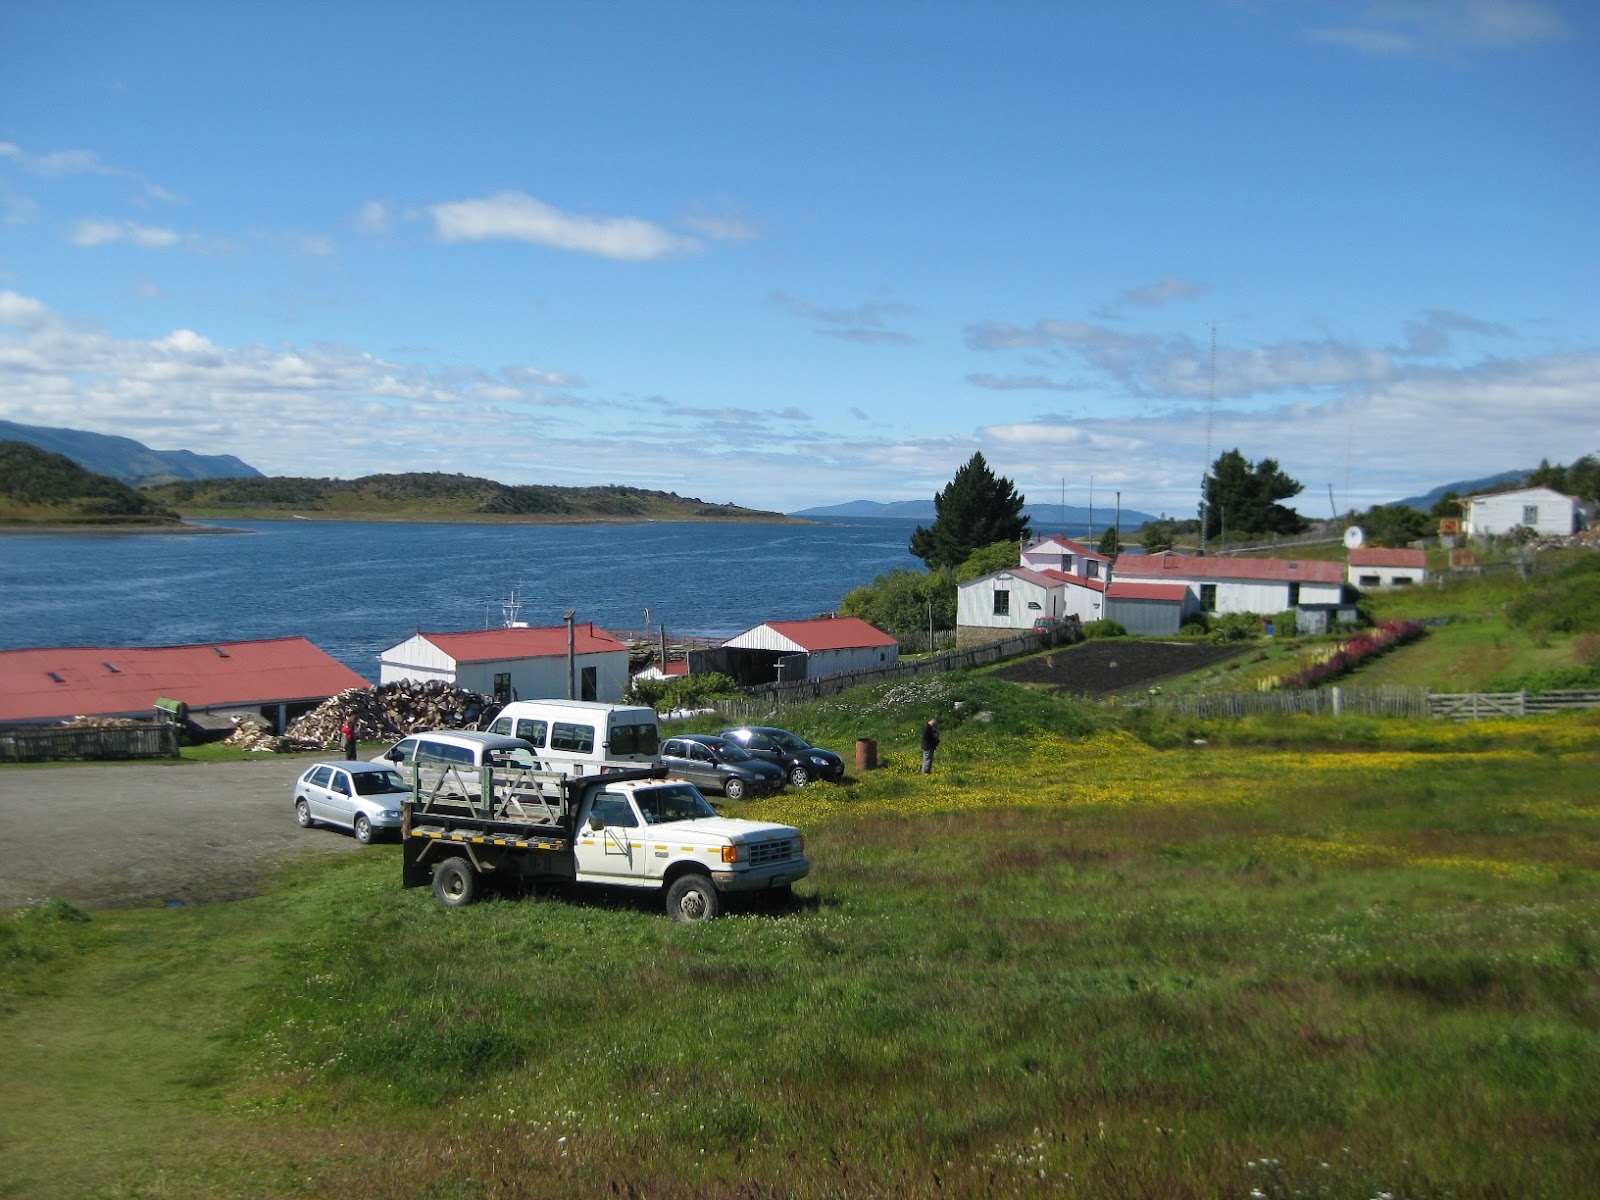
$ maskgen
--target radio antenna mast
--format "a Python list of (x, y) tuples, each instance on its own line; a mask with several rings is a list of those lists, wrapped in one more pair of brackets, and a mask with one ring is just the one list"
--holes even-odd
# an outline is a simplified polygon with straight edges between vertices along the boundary
[(1211, 474), (1216, 378), (1216, 324), (1214, 320), (1210, 325), (1210, 367), (1205, 449), (1200, 510), (1201, 527), (1199, 549), (1203, 557), (1206, 548), (1207, 512), (1206, 484)]

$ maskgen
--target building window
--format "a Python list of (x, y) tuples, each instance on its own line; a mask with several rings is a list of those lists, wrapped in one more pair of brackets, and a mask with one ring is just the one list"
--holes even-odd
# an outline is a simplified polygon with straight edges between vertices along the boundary
[(1069, 554), (1063, 554), (1061, 560), (1061, 565), (1060, 569), (1065, 573), (1071, 573), (1073, 566), (1073, 555)]
[(1099, 562), (1095, 560), (1086, 560), (1087, 574), (1087, 578), (1094, 579), (1099, 578)]
[(1010, 594), (1008, 590), (996, 589), (993, 594), (993, 616), (1008, 616), (1010, 612)]
[(493, 677), (493, 699), (501, 705), (511, 702), (511, 676), (509, 672), (495, 673)]
[(584, 701), (594, 701), (598, 700), (597, 683), (597, 667), (582, 667), (581, 672), (581, 694), (580, 699)]
[(1382, 581), (1379, 575), (1374, 574), (1372, 575), (1363, 575), (1359, 576), (1358, 581), (1359, 586), (1364, 587), (1376, 587), (1380, 586)]
[(1288, 608), (1297, 608), (1300, 603), (1300, 583), (1293, 583), (1289, 585), (1288, 594)]
[(1522, 524), (1528, 526), (1533, 527), (1537, 525), (1538, 521), (1538, 505), (1524, 505), (1522, 511)]
[(1200, 598), (1201, 608), (1208, 612), (1215, 611), (1217, 603), (1217, 584), (1201, 584), (1200, 589)]

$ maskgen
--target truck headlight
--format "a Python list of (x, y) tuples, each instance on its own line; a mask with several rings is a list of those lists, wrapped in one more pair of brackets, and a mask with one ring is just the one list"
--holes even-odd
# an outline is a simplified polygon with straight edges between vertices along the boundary
[(740, 844), (724, 845), (721, 850), (721, 862), (729, 864), (736, 863), (741, 861), (741, 852), (744, 847)]

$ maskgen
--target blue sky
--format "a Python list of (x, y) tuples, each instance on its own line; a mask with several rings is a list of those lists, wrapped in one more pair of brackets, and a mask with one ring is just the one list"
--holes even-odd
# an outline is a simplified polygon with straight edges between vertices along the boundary
[(131, 436), (157, 448), (235, 454), (268, 474), (350, 477), (384, 471), (453, 470), (512, 483), (627, 484), (770, 509), (931, 497), (976, 450), (1037, 503), (1088, 503), (1192, 516), (1209, 449), (1275, 459), (1306, 488), (1295, 503), (1309, 515), (1393, 500), (1451, 481), (1600, 451), (1600, 5), (1558, 0), (1195, 0), (787, 3), (61, 3), (0, 6), (0, 418)]

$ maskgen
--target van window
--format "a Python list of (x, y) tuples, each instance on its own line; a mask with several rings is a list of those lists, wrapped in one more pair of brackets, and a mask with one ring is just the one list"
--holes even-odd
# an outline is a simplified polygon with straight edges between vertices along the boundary
[(550, 742), (550, 749), (586, 754), (593, 753), (595, 729), (591, 726), (560, 722), (555, 722), (552, 728)]
[(544, 748), (547, 728), (547, 722), (542, 720), (518, 719), (516, 723), (516, 731), (515, 736), (539, 748)]
[(611, 731), (611, 740), (609, 750), (611, 756), (639, 755), (654, 757), (658, 754), (659, 744), (658, 727), (653, 724), (631, 724), (614, 726)]
[(435, 742), (423, 739), (418, 742), (417, 758), (422, 761), (471, 765), (475, 762), (472, 750), (467, 747)]

